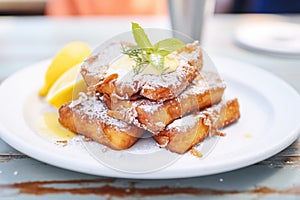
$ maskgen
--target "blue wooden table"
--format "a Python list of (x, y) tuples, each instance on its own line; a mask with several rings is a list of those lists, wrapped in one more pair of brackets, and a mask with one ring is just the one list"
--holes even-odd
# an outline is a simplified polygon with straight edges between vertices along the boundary
[[(124, 179), (89, 175), (58, 168), (35, 160), (19, 152), (0, 140), (0, 197), (4, 199), (107, 199), (194, 199), (202, 198), (207, 199), (300, 199), (300, 139), (278, 154), (266, 160), (241, 169), (229, 172), (207, 176), (181, 179), (157, 180)], [(110, 37), (125, 30), (129, 30), (128, 22), (137, 20), (142, 22), (148, 27), (158, 27), (169, 28), (169, 22), (167, 16), (149, 17), (138, 16), (140, 17), (104, 17), (70, 18), (22, 17), (0, 17), (0, 77), (1, 81), (14, 72), (34, 63), (51, 57), (64, 45), (69, 41), (80, 40), (88, 43), (93, 48)], [(300, 93), (300, 59), (267, 55), (242, 49), (236, 46), (233, 41), (234, 30), (240, 24), (255, 17), (267, 18), (271, 16), (236, 15), (216, 15), (207, 21), (204, 37), (204, 47), (208, 53), (225, 56), (253, 64), (272, 72), (293, 86)], [(282, 16), (283, 20), (300, 23), (300, 16)], [(1, 98), (6, 98), (1, 93)]]

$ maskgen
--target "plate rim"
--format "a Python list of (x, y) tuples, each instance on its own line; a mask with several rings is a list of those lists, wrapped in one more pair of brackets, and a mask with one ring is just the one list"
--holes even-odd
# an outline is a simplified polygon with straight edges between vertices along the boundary
[[(26, 154), (35, 159), (52, 165), (58, 167), (70, 170), (88, 174), (107, 176), (114, 177), (139, 179), (137, 178), (152, 179), (159, 179), (182, 178), (186, 178), (191, 177), (208, 175), (220, 173), (229, 171), (245, 167), (263, 160), (276, 154), (281, 151), (288, 146), (299, 137), (300, 133), (300, 124), (294, 127), (293, 131), (290, 132), (283, 142), (280, 143), (279, 147), (275, 150), (270, 147), (267, 151), (265, 150), (264, 154), (260, 155), (260, 159), (250, 158), (252, 159), (247, 158), (246, 161), (241, 164), (237, 161), (240, 164), (237, 164), (233, 167), (229, 165), (225, 165), (225, 169), (221, 170), (212, 171), (209, 173), (200, 174), (202, 173), (195, 173), (195, 170), (193, 170), (184, 174), (176, 173), (168, 173), (168, 175), (160, 176), (159, 173), (155, 176), (156, 171), (152, 173), (139, 174), (125, 173), (120, 172), (109, 169), (103, 171), (104, 173), (97, 173), (93, 172), (91, 173), (86, 170), (71, 167), (67, 167), (63, 164), (49, 162), (43, 158), (44, 156), (37, 151), (32, 155), (32, 152), (28, 152), (32, 147), (15, 145), (16, 144), (23, 143), (27, 143), (17, 138), (9, 137), (9, 132), (1, 120), (0, 122), (0, 136), (2, 140), (10, 145), (17, 150)], [(284, 85), (299, 98), (300, 98), (299, 94), (292, 86), (275, 75), (265, 70), (254, 65), (242, 62), (234, 59), (221, 56), (212, 56), (214, 62), (215, 59), (228, 60), (231, 62), (239, 63), (249, 68), (250, 67), (276, 79), (279, 83)], [(51, 60), (47, 59), (34, 64), (15, 73), (3, 81), (0, 86), (0, 93), (2, 89), (10, 79), (12, 79), (19, 74), (23, 74), (26, 71), (31, 69), (42, 64), (45, 64)], [(95, 161), (93, 164), (102, 165)], [(90, 163), (89, 167), (94, 166)], [(104, 174), (107, 172), (109, 174)], [(54, 157), (50, 158), (53, 159)]]

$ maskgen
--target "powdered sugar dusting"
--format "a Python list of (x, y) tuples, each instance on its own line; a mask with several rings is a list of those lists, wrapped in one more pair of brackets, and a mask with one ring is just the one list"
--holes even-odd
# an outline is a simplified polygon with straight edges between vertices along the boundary
[(204, 119), (204, 124), (210, 128), (209, 134), (213, 135), (217, 130), (218, 132), (218, 127), (215, 127), (218, 120), (220, 116), (222, 109), (226, 106), (226, 102), (224, 101), (223, 101), (218, 104), (199, 112), (188, 115), (174, 121), (166, 127), (166, 130), (171, 132), (175, 131), (180, 133), (184, 133), (193, 128), (197, 125), (196, 124), (201, 118)]
[[(116, 106), (118, 107), (117, 111), (121, 119), (127, 122), (149, 131), (153, 133), (156, 133), (165, 129), (169, 122), (174, 120), (196, 110), (202, 109), (203, 107), (208, 106), (207, 103), (201, 103), (201, 99), (205, 100), (204, 96), (209, 96), (214, 94), (214, 88), (216, 91), (224, 89), (225, 85), (220, 77), (216, 73), (212, 72), (200, 72), (197, 77), (195, 81), (192, 82), (184, 92), (179, 95), (176, 99), (163, 102), (152, 101), (144, 99), (134, 101), (130, 101), (130, 106)], [(191, 110), (185, 109), (184, 113), (180, 113), (182, 110), (180, 103), (182, 102), (190, 102)], [(167, 121), (164, 121), (158, 117), (162, 117), (167, 114), (173, 117), (166, 117)], [(172, 105), (172, 101), (175, 107), (171, 109), (167, 108)], [(178, 114), (174, 114), (174, 113), (178, 105)], [(198, 98), (199, 94), (201, 96)], [(209, 80), (208, 82), (205, 80)]]
[(89, 58), (85, 60), (81, 67), (83, 75), (84, 77), (87, 73), (89, 76), (98, 77), (100, 80), (105, 74), (106, 76), (107, 71), (112, 60), (112, 58), (116, 58), (120, 56), (120, 53), (122, 49), (121, 42), (113, 42), (108, 45), (107, 45), (102, 49), (98, 49), (96, 54), (91, 55)]
[(143, 111), (148, 113), (151, 114), (152, 114), (160, 109), (162, 109), (163, 103), (161, 102), (153, 102), (145, 100), (140, 102), (143, 102), (139, 104), (139, 108), (143, 110)]
[(194, 127), (195, 127), (196, 123), (198, 122), (200, 117), (205, 117), (205, 115), (201, 114), (190, 114), (192, 115), (188, 115), (179, 119), (175, 120), (165, 128), (167, 129), (165, 130), (169, 131), (173, 131), (175, 130), (176, 132), (183, 133), (187, 132), (188, 130)]
[[(118, 58), (122, 49), (121, 42), (112, 44), (98, 54), (92, 56), (83, 63), (81, 72), (89, 87), (99, 84), (110, 75), (114, 74), (118, 74), (117, 80), (112, 80), (115, 85), (115, 90), (114, 92), (116, 97), (121, 97), (118, 99), (128, 99), (133, 95), (138, 93), (141, 95), (153, 100), (161, 100), (161, 101), (176, 97), (185, 89), (202, 67), (202, 52), (198, 42), (186, 45), (185, 50), (172, 52), (172, 56), (179, 58), (179, 65), (175, 71), (160, 75), (148, 74), (136, 74), (133, 72), (128, 70), (111, 69), (109, 66), (112, 60), (108, 59)], [(159, 97), (159, 88), (160, 88), (169, 94)]]
[(105, 104), (96, 97), (95, 96), (89, 97), (86, 94), (82, 93), (79, 99), (75, 101), (74, 101), (68, 106), (72, 109), (84, 119), (88, 119), (90, 122), (99, 121), (106, 124), (107, 125), (111, 125), (120, 128), (125, 129), (129, 127), (130, 126), (126, 123), (120, 120), (110, 117), (107, 112), (107, 108)]
[(207, 90), (212, 90), (220, 88), (224, 88), (225, 90), (226, 86), (225, 83), (217, 73), (209, 71), (202, 71), (193, 81), (190, 85), (180, 96), (182, 99), (182, 97), (186, 97), (188, 95), (201, 94), (205, 92)]

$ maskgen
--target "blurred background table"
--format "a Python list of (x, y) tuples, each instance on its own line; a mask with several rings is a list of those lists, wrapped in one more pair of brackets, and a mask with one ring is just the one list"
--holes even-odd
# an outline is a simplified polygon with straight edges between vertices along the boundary
[[(162, 180), (135, 180), (93, 176), (70, 171), (54, 167), (35, 160), (15, 150), (0, 139), (0, 197), (7, 199), (59, 199), (131, 199), (135, 198), (140, 199), (192, 199), (202, 197), (212, 199), (300, 199), (300, 139), (280, 153), (269, 159), (245, 168), (225, 173), (208, 176), (182, 179)], [(130, 30), (130, 21), (137, 21), (145, 27), (171, 28), (167, 16), (145, 17), (141, 16), (121, 17), (77, 17), (55, 18), (38, 16), (34, 17), (0, 17), (0, 82), (16, 71), (42, 60), (49, 58), (68, 42), (76, 40), (84, 41), (94, 48), (113, 35)], [(219, 55), (228, 57), (255, 65), (273, 73), (289, 83), (300, 93), (300, 58), (292, 58), (269, 55), (258, 52), (254, 52), (242, 49), (234, 44), (234, 32), (238, 25), (254, 19), (258, 20), (274, 16), (266, 15), (225, 15), (219, 14), (207, 20), (203, 41), (203, 46), (210, 55)], [(281, 20), (300, 24), (300, 15), (279, 16)], [(0, 98), (6, 98), (2, 93)]]

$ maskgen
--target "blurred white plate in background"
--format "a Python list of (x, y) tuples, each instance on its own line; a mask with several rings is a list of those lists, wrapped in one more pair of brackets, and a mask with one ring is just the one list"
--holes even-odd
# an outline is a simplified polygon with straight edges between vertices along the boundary
[(256, 20), (251, 22), (245, 23), (239, 26), (235, 32), (235, 42), (240, 46), (248, 49), (253, 50), (274, 54), (286, 56), (300, 56), (300, 25), (286, 22), (264, 21), (260, 22)]

